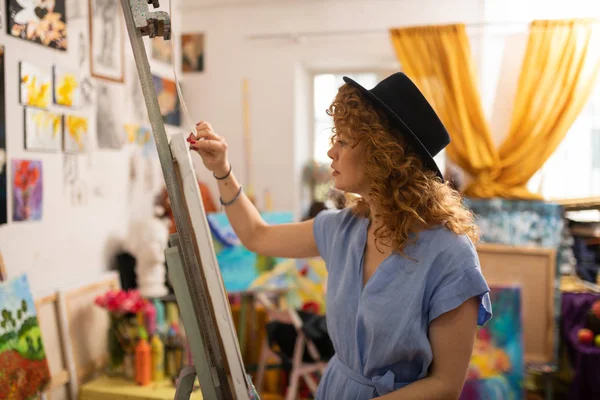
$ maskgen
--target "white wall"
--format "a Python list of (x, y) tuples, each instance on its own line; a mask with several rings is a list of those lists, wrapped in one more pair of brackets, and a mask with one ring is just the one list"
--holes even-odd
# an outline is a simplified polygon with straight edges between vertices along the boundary
[[(237, 2), (237, 6), (230, 6), (203, 8), (201, 2), (189, 0), (184, 3), (185, 11), (182, 16), (182, 29), (186, 32), (206, 32), (205, 73), (184, 77), (185, 98), (192, 114), (198, 118), (210, 120), (218, 133), (226, 137), (229, 143), (231, 162), (240, 179), (244, 177), (241, 168), (244, 158), (242, 141), (241, 84), (243, 78), (249, 78), (251, 94), (250, 98), (253, 171), (255, 191), (258, 195), (258, 205), (262, 206), (262, 193), (268, 188), (272, 194), (274, 208), (280, 210), (293, 210), (298, 217), (300, 211), (300, 168), (313, 153), (309, 140), (312, 134), (310, 99), (310, 84), (313, 71), (326, 70), (347, 70), (398, 69), (398, 64), (389, 41), (387, 29), (394, 26), (446, 23), (461, 21), (480, 21), (483, 16), (483, 5), (480, 0), (441, 1), (433, 0), (387, 1), (383, 0), (300, 2)], [(373, 29), (373, 33), (308, 37), (296, 42), (287, 39), (263, 40), (251, 40), (247, 37), (251, 35), (297, 32), (349, 31)], [(205, 175), (212, 188), (216, 189), (213, 180)]]
[[(131, 219), (151, 215), (154, 192), (163, 185), (161, 174), (150, 174), (153, 188), (146, 185), (145, 162), (139, 155), (139, 148), (129, 145), (120, 150), (98, 149), (95, 140), (95, 104), (81, 111), (90, 118), (92, 140), (90, 153), (77, 156), (80, 175), (88, 193), (86, 204), (76, 206), (71, 203), (69, 189), (63, 182), (63, 153), (43, 153), (24, 150), (23, 107), (19, 102), (19, 61), (26, 61), (49, 67), (53, 65), (74, 68), (84, 75), (89, 75), (89, 62), (79, 65), (80, 50), (77, 41), (80, 31), (84, 34), (88, 44), (88, 0), (67, 0), (68, 51), (62, 52), (6, 35), (5, 8), (2, 9), (3, 27), (0, 33), (0, 45), (4, 46), (5, 53), (8, 177), (8, 205), (9, 223), (0, 227), (0, 248), (10, 278), (27, 272), (35, 296), (40, 296), (50, 291), (93, 281), (106, 274), (112, 256), (119, 250)], [(11, 159), (40, 159), (43, 164), (43, 214), (42, 221), (12, 222)], [(126, 55), (125, 84), (114, 84), (119, 95), (113, 103), (125, 122), (134, 122), (131, 109), (133, 103), (128, 84), (138, 77), (128, 37), (124, 30)], [(153, 73), (165, 77), (173, 77), (168, 67), (152, 62)], [(137, 165), (137, 177), (131, 182), (130, 173), (132, 164)], [(175, 32), (179, 32), (177, 14), (174, 12)], [(89, 47), (85, 47), (84, 58), (89, 61)], [(157, 161), (152, 161), (152, 171), (157, 171)], [(143, 98), (134, 100), (143, 103)]]

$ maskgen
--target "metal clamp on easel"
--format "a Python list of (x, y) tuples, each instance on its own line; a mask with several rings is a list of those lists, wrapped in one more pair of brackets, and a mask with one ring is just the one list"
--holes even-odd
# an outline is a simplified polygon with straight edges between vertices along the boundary
[(251, 384), (246, 376), (227, 296), (217, 262), (209, 226), (206, 217), (187, 143), (183, 133), (172, 135), (169, 143), (162, 118), (142, 36), (152, 37), (161, 36), (166, 40), (171, 39), (171, 18), (163, 11), (149, 12), (148, 4), (159, 7), (158, 0), (121, 0), (125, 20), (157, 149), (159, 159), (174, 217), (177, 233), (170, 237), (170, 247), (165, 250), (169, 274), (190, 346), (194, 366), (186, 368), (181, 373), (176, 394), (176, 400), (189, 399), (197, 375), (204, 400), (250, 400), (249, 389)]

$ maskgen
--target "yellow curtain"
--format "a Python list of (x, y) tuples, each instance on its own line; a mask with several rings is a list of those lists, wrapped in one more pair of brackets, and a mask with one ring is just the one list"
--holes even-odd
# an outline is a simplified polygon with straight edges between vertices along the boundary
[(452, 140), (447, 149), (447, 155), (471, 176), (496, 176), (499, 159), (498, 153), (493, 143), (491, 133), (482, 108), (468, 39), (464, 25), (455, 25), (416, 27), (391, 30), (392, 43), (405, 73), (412, 79), (432, 105), (451, 135)]
[(531, 24), (529, 38), (522, 69), (517, 88), (510, 128), (507, 136), (499, 150), (501, 171), (496, 181), (507, 191), (501, 194), (522, 198), (538, 198), (525, 188), (528, 181), (544, 164), (556, 149), (589, 99), (600, 67), (599, 41), (596, 22), (591, 20), (559, 20), (557, 21), (535, 21)]
[(599, 68), (598, 41), (594, 22), (589, 20), (571, 20), (567, 21), (534, 21), (531, 25), (528, 45), (519, 81), (509, 133), (499, 149), (495, 149), (492, 143), (490, 131), (482, 111), (472, 64), (469, 44), (464, 25), (391, 29), (392, 42), (404, 71), (412, 78), (432, 104), (449, 130), (453, 143), (448, 149), (448, 156), (472, 176), (473, 180), (465, 190), (465, 195), (483, 198), (497, 197), (531, 199), (540, 197), (526, 190), (527, 182), (552, 154), (589, 98)]

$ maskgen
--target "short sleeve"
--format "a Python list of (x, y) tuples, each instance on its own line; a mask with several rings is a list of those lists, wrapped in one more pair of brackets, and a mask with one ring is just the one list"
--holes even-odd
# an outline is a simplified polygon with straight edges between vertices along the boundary
[(481, 271), (477, 251), (469, 239), (464, 236), (454, 237), (454, 239), (445, 250), (439, 254), (435, 267), (434, 282), (431, 282), (433, 289), (430, 293), (428, 319), (429, 323), (439, 316), (456, 308), (472, 297), (477, 297), (479, 304), (477, 324), (483, 326), (492, 317), (492, 309), (489, 294), (490, 289)]
[(335, 231), (339, 225), (337, 220), (341, 210), (325, 210), (318, 213), (314, 220), (313, 231), (315, 241), (320, 254), (327, 264), (331, 248), (331, 243), (334, 237)]

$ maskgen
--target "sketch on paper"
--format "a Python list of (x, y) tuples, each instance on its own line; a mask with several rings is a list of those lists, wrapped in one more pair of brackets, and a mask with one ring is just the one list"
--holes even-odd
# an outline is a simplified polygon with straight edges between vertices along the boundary
[(62, 122), (62, 115), (45, 110), (33, 108), (24, 108), (24, 115), (25, 139), (25, 148), (28, 150), (53, 151), (61, 151)]
[(97, 140), (99, 148), (108, 149), (119, 149), (123, 147), (125, 141), (123, 125), (119, 120), (120, 107), (115, 107), (114, 101), (121, 95), (115, 86), (98, 82), (96, 87), (97, 101)]
[(198, 33), (194, 34), (183, 34), (181, 40), (182, 68), (183, 72), (202, 72), (204, 69), (204, 34)]
[(40, 44), (52, 48), (64, 51), (67, 50), (67, 24), (65, 12), (65, 0), (55, 0), (51, 1), (41, 0), (7, 0), (7, 33), (12, 36), (20, 38)]
[(81, 89), (78, 75), (74, 70), (66, 69), (56, 66), (54, 68), (54, 100), (55, 104), (68, 107), (77, 107), (81, 105)]
[(73, 154), (65, 154), (63, 160), (63, 183), (65, 188), (74, 184), (78, 180), (79, 176), (79, 165), (77, 155)]
[(25, 62), (20, 62), (20, 101), (22, 105), (44, 108), (48, 107), (51, 103), (52, 91), (52, 82), (50, 68), (43, 68), (31, 63)]
[(150, 39), (151, 45), (151, 55), (154, 60), (170, 65), (172, 65), (172, 52), (171, 41), (163, 40), (165, 39), (161, 36)]
[(85, 152), (89, 146), (89, 129), (88, 120), (86, 117), (74, 115), (65, 115), (64, 130), (64, 152)]
[(94, 103), (95, 92), (95, 88), (91, 78), (88, 76), (84, 76), (81, 80), (80, 86), (81, 102), (83, 106), (92, 106)]
[(152, 76), (153, 81), (157, 96), (161, 114), (164, 123), (169, 125), (180, 126), (180, 105), (176, 87), (174, 81), (169, 80), (156, 76)]
[(38, 397), (39, 393), (46, 388), (50, 381), (50, 372), (35, 305), (30, 287), (28, 282), (27, 275), (23, 274), (10, 280), (0, 283), (0, 299), (2, 318), (0, 325), (0, 365), (2, 365), (2, 374), (0, 374), (0, 393), (9, 396), (2, 398), (19, 399), (32, 399)]
[(129, 106), (131, 115), (136, 123), (148, 122), (148, 117), (138, 71), (135, 64), (133, 62), (130, 66), (126, 82), (127, 88), (127, 103)]
[(121, 11), (119, 0), (90, 0), (90, 40), (91, 62), (91, 74), (95, 77), (119, 82), (123, 82), (124, 78), (124, 31)]
[(78, 37), (78, 42), (79, 56), (78, 61), (80, 69), (81, 68), (85, 65), (87, 57), (88, 57), (88, 52), (87, 41), (84, 33), (83, 32), (79, 32)]
[(42, 163), (40, 160), (12, 160), (12, 169), (13, 179), (12, 183), (13, 197), (13, 221), (41, 220), (42, 216), (43, 184)]
[(4, 47), (0, 45), (0, 125), (0, 225), (7, 223), (8, 219), (7, 210), (8, 198), (7, 175), (7, 171), (6, 164), (7, 160), (6, 149), (6, 114), (5, 107), (6, 103), (5, 99), (4, 70)]

